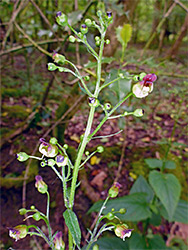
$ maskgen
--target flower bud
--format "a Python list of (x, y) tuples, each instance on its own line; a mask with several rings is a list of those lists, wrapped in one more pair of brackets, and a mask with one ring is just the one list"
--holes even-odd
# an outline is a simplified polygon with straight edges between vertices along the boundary
[(41, 167), (44, 167), (48, 164), (44, 161), (42, 161), (40, 164)]
[(95, 36), (95, 41), (100, 41), (100, 37), (99, 36)]
[(109, 212), (105, 217), (109, 220), (113, 220), (115, 217), (115, 215), (111, 212)]
[(25, 225), (19, 225), (13, 228), (9, 228), (9, 236), (13, 238), (16, 241), (20, 239), (25, 238), (28, 232), (28, 227)]
[(42, 154), (47, 157), (55, 157), (58, 153), (58, 149), (56, 145), (53, 145), (45, 141), (45, 139), (41, 138), (40, 141), (42, 142), (39, 147), (39, 152)]
[(104, 150), (105, 149), (101, 146), (98, 146), (97, 149), (98, 153), (102, 153)]
[(56, 52), (55, 51), (52, 57), (55, 63), (62, 64), (64, 64), (66, 60), (64, 56), (60, 54), (59, 54)]
[(100, 245), (96, 244), (94, 245), (92, 250), (99, 250), (99, 246)]
[(48, 166), (53, 167), (56, 163), (53, 159), (48, 159)]
[(35, 210), (35, 206), (33, 205), (31, 205), (30, 209), (33, 210)]
[(81, 33), (84, 35), (88, 32), (88, 28), (86, 24), (82, 24), (80, 28)]
[(55, 161), (58, 167), (62, 167), (67, 165), (68, 161), (68, 157), (65, 155), (57, 155), (55, 159)]
[(128, 112), (126, 111), (122, 114), (125, 116), (129, 115), (128, 114)]
[(134, 81), (139, 81), (139, 76), (137, 75), (136, 74), (133, 78)]
[(111, 188), (109, 189), (108, 193), (109, 197), (113, 198), (117, 197), (117, 196), (119, 192), (119, 190), (121, 186), (118, 182), (115, 182)]
[(27, 209), (23, 208), (19, 209), (20, 216), (21, 215), (25, 215), (27, 213)]
[(58, 13), (57, 11), (56, 18), (56, 22), (60, 25), (64, 27), (68, 24), (68, 18), (65, 14), (60, 11)]
[(87, 81), (91, 80), (90, 79), (90, 77), (88, 75), (83, 78)]
[(66, 151), (68, 148), (68, 144), (64, 144), (63, 147)]
[(70, 37), (69, 35), (69, 40), (72, 44), (73, 43), (77, 40), (76, 39), (72, 34)]
[(107, 46), (109, 43), (110, 45), (110, 40), (108, 38), (106, 41)]
[(41, 216), (39, 212), (37, 212), (32, 215), (32, 216), (35, 221), (39, 221), (41, 218)]
[(117, 237), (119, 237), (124, 240), (125, 240), (126, 237), (130, 237), (131, 235), (131, 233), (133, 229), (128, 229), (128, 226), (125, 224), (119, 224), (115, 227), (114, 231)]
[(89, 151), (86, 151), (85, 154), (87, 157), (89, 155)]
[(37, 191), (43, 194), (47, 192), (48, 187), (46, 183), (45, 183), (40, 175), (38, 175), (35, 177), (36, 182), (35, 183), (35, 187), (39, 190)]
[(145, 71), (144, 73), (143, 71), (141, 74), (140, 72), (139, 79), (141, 82), (146, 75)]
[(104, 106), (105, 110), (107, 110), (111, 109), (111, 104), (109, 103), (105, 103)]
[(95, 98), (91, 97), (88, 98), (89, 106), (94, 107), (98, 107), (99, 105), (99, 100)]
[(53, 63), (48, 63), (48, 69), (49, 71), (53, 71), (57, 69), (58, 67)]
[(134, 116), (138, 117), (142, 117), (144, 113), (144, 110), (142, 109), (136, 109), (133, 113)]
[(121, 208), (119, 211), (120, 214), (125, 214), (126, 213), (126, 209), (125, 208)]
[(106, 14), (106, 18), (109, 23), (112, 23), (113, 19), (113, 16), (111, 11), (107, 11)]
[(100, 17), (101, 17), (102, 13), (102, 11), (100, 10), (97, 11), (97, 16)]
[(87, 19), (86, 18), (85, 23), (88, 27), (91, 27), (92, 26), (92, 22), (91, 19)]
[(55, 250), (64, 250), (65, 248), (65, 244), (62, 238), (62, 232), (60, 232), (62, 231), (58, 232), (55, 236), (53, 240), (55, 246)]
[(31, 157), (24, 152), (21, 152), (17, 154), (17, 160), (21, 162), (28, 160), (29, 157)]
[(100, 41), (96, 41), (95, 45), (96, 43), (96, 46), (100, 46)]

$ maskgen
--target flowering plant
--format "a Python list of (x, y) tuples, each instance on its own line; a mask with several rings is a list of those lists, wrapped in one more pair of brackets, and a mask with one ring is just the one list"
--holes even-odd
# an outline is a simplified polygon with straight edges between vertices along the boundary
[[(34, 158), (40, 160), (41, 167), (50, 166), (61, 181), (63, 186), (63, 192), (64, 204), (66, 209), (63, 213), (65, 223), (68, 228), (68, 249), (71, 250), (76, 248), (81, 249), (81, 232), (77, 217), (73, 210), (76, 187), (77, 189), (78, 172), (95, 153), (103, 153), (103, 146), (98, 146), (96, 150), (90, 154), (86, 153), (85, 150), (88, 143), (94, 136), (108, 119), (113, 119), (130, 115), (138, 117), (143, 116), (143, 110), (139, 108), (132, 112), (124, 112), (123, 114), (113, 115), (118, 108), (130, 97), (134, 95), (139, 98), (147, 96), (153, 89), (153, 82), (157, 79), (153, 73), (147, 75), (142, 73), (138, 76), (136, 76), (120, 73), (117, 78), (109, 82), (101, 84), (102, 61), (104, 45), (108, 45), (110, 41), (105, 39), (106, 32), (109, 25), (113, 20), (113, 16), (111, 12), (103, 13), (100, 9), (97, 13), (98, 18), (98, 22), (86, 19), (84, 24), (81, 25), (80, 32), (78, 32), (69, 24), (68, 17), (59, 11), (56, 16), (56, 20), (59, 25), (63, 27), (67, 26), (72, 32), (68, 40), (73, 43), (76, 41), (85, 44), (89, 52), (95, 59), (97, 63), (96, 81), (94, 91), (91, 91), (76, 65), (68, 60), (66, 57), (55, 52), (52, 57), (55, 63), (49, 63), (48, 66), (49, 71), (53, 71), (66, 72), (71, 74), (78, 78), (81, 90), (88, 96), (88, 104), (90, 108), (87, 124), (86, 128), (77, 151), (77, 156), (75, 162), (72, 162), (67, 152), (68, 145), (60, 145), (56, 138), (51, 138), (48, 143), (43, 137), (40, 140), (39, 152), (42, 154), (41, 158), (28, 155), (24, 152), (18, 153), (18, 161), (25, 161), (30, 158)], [(37, 221), (42, 219), (48, 228), (48, 236), (38, 227), (34, 225), (27, 226), (21, 225), (10, 229), (10, 236), (16, 240), (26, 237), (26, 235), (35, 235), (43, 238), (52, 250), (65, 250), (65, 244), (62, 238), (62, 232), (55, 232), (54, 234), (50, 225), (49, 212), (50, 197), (48, 191), (48, 186), (43, 180), (41, 176), (37, 175), (35, 186), (40, 193), (47, 195), (47, 202), (46, 215), (33, 206), (29, 209), (24, 208), (20, 209), (20, 214), (25, 215), (31, 213), (26, 218), (32, 218)], [(132, 229), (129, 229), (127, 225), (120, 221), (116, 213), (126, 213), (125, 208), (121, 208), (118, 212), (113, 210), (103, 217), (102, 213), (108, 200), (117, 196), (121, 187), (119, 183), (115, 182), (109, 190), (108, 195), (101, 208), (96, 221), (93, 231), (90, 231), (90, 238), (85, 249), (89, 250), (92, 245), (104, 231), (110, 230), (114, 230), (115, 234), (123, 240), (127, 237), (131, 236)], [(101, 104), (98, 97), (102, 90), (121, 79), (137, 80), (141, 80), (133, 86), (132, 91), (125, 96), (113, 107), (108, 103)], [(99, 46), (99, 53), (89, 44), (86, 35), (90, 27), (97, 29), (100, 35), (95, 38), (96, 46)], [(91, 129), (93, 122), (95, 112), (97, 108), (101, 108), (104, 112), (104, 117), (96, 128), (92, 131)], [(108, 220), (101, 225), (101, 221)], [(85, 153), (86, 159), (82, 160)], [(67, 65), (71, 66), (72, 69), (68, 68)], [(36, 231), (29, 231), (30, 228)], [(70, 186), (70, 192), (68, 189)]]

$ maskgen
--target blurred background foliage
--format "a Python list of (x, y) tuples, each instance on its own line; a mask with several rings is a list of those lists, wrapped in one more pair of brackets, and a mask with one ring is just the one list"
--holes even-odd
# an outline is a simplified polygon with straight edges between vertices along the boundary
[[(82, 192), (93, 202), (98, 200), (92, 196), (103, 198), (100, 189), (108, 189), (116, 176), (126, 187), (121, 196), (128, 194), (133, 184), (142, 175), (147, 181), (150, 171), (144, 159), (155, 158), (162, 160), (167, 159), (175, 162), (175, 167), (165, 169), (166, 173), (173, 173), (181, 184), (182, 190), (179, 203), (181, 214), (184, 213), (184, 217), (178, 217), (172, 221), (168, 221), (168, 217), (163, 210), (162, 216), (146, 208), (148, 214), (154, 214), (151, 218), (130, 219), (130, 223), (136, 232), (128, 243), (123, 244), (119, 239), (106, 237), (99, 241), (100, 249), (112, 249), (119, 244), (120, 249), (138, 249), (142, 243), (142, 249), (166, 249), (165, 240), (169, 249), (186, 249), (186, 239), (182, 231), (184, 227), (183, 220), (186, 221), (187, 193), (187, 167), (186, 163), (188, 150), (187, 129), (188, 120), (187, 116), (188, 98), (187, 52), (188, 5), (187, 0), (107, 0), (101, 1), (89, 0), (1, 0), (0, 4), (1, 78), (2, 115), (1, 124), (2, 171), (1, 180), (1, 185), (4, 189), (3, 198), (6, 210), (9, 203), (8, 192), (13, 188), (14, 195), (28, 183), (32, 182), (35, 176), (39, 171), (39, 165), (35, 162), (26, 165), (15, 162), (15, 153), (23, 150), (34, 155), (37, 149), (36, 145), (40, 137), (56, 136), (61, 143), (67, 142), (70, 146), (69, 152), (73, 160), (76, 153), (75, 149), (80, 140), (80, 136), (83, 132), (86, 119), (87, 102), (75, 79), (66, 73), (48, 72), (46, 65), (51, 62), (53, 51), (64, 54), (66, 58), (75, 62), (84, 76), (91, 76), (88, 85), (91, 90), (95, 82), (96, 65), (94, 60), (87, 53), (86, 47), (81, 44), (71, 44), (68, 39), (71, 34), (70, 30), (58, 26), (54, 19), (58, 10), (67, 14), (70, 22), (78, 31), (85, 18), (90, 18), (96, 20), (96, 10), (104, 8), (113, 12), (114, 22), (110, 26), (106, 36), (111, 42), (105, 48), (102, 81), (109, 81), (122, 71), (128, 74), (138, 74), (142, 72), (154, 73), (159, 77), (152, 94), (145, 99), (131, 99), (129, 103), (124, 104), (118, 112), (131, 111), (141, 106), (145, 111), (145, 115), (141, 118), (122, 118), (105, 126), (99, 135), (108, 134), (117, 129), (123, 129), (122, 135), (117, 135), (112, 141), (107, 138), (98, 139), (89, 146), (92, 151), (98, 142), (107, 148), (101, 158), (93, 158), (86, 172), (81, 173), (83, 180)], [(108, 101), (113, 105), (125, 94), (131, 90), (131, 81), (120, 81), (105, 90), (99, 98), (101, 103)], [(88, 194), (86, 188), (90, 181), (100, 173), (103, 169), (108, 173), (109, 179), (102, 179), (102, 187), (93, 185), (93, 193)], [(129, 27), (129, 33), (131, 37), (124, 46), (119, 36), (121, 27)], [(90, 28), (86, 37), (93, 48), (98, 49), (95, 43), (95, 38), (98, 34), (96, 30)], [(13, 245), (7, 240), (1, 242), (3, 249)], [(7, 222), (3, 221), (2, 236), (6, 235)], [(96, 120), (102, 118), (102, 110), (97, 110)], [(82, 221), (84, 227), (89, 227), (88, 222)], [(82, 218), (86, 212), (82, 209)], [(84, 179), (86, 174), (88, 181)], [(178, 228), (176, 233), (175, 226)]]

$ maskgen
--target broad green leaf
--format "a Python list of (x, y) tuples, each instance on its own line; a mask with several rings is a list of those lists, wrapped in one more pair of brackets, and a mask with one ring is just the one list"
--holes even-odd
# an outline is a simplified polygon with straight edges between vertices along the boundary
[(142, 175), (140, 175), (135, 182), (132, 187), (130, 191), (130, 194), (137, 193), (138, 193), (142, 192), (147, 194), (147, 201), (150, 202), (153, 198), (154, 194), (152, 189), (146, 180)]
[(119, 42), (123, 45), (125, 45), (130, 41), (132, 33), (132, 26), (129, 24), (124, 24), (123, 27), (121, 27), (119, 26), (116, 30), (116, 35)]
[[(109, 201), (106, 206), (106, 209), (103, 210), (103, 214), (106, 214), (111, 211), (112, 207), (113, 208), (117, 211), (121, 208), (125, 208), (127, 213), (123, 214), (117, 214), (118, 217), (123, 221), (139, 221), (144, 220), (151, 217), (151, 212), (148, 205), (147, 198), (147, 194), (145, 193), (135, 193), (129, 195), (114, 199)], [(101, 207), (103, 202), (101, 201), (96, 203), (89, 209), (88, 213), (90, 213), (94, 211), (99, 211)]]
[(176, 165), (174, 161), (168, 160), (166, 161), (165, 162), (165, 169), (175, 169), (176, 167)]
[(166, 209), (168, 213), (169, 220), (173, 219), (173, 215), (177, 206), (181, 191), (181, 186), (177, 178), (172, 174), (166, 174), (153, 170), (149, 175), (149, 181), (157, 196), (160, 200)]
[[(184, 200), (179, 200), (178, 204), (174, 213), (173, 217), (171, 221), (176, 221), (182, 223), (188, 224), (188, 202)], [(163, 217), (168, 220), (168, 215), (166, 210), (162, 204), (159, 209), (160, 209), (160, 212)]]
[[(92, 245), (89, 250), (93, 250), (93, 247), (96, 243), (99, 246), (99, 250), (126, 250), (130, 249), (128, 247), (128, 243), (117, 237), (103, 237), (99, 239), (99, 240), (92, 244)], [(85, 250), (87, 246), (86, 246), (82, 249)]]
[(157, 168), (161, 168), (163, 165), (163, 161), (155, 158), (147, 158), (149, 159), (145, 159), (146, 164), (150, 167), (148, 168), (153, 168), (151, 169)]
[(81, 238), (81, 233), (77, 217), (76, 215), (72, 210), (68, 209), (63, 213), (63, 214), (65, 221), (66, 224), (71, 233), (74, 240), (77, 246), (81, 245), (80, 244)]
[(149, 245), (148, 249), (153, 250), (157, 250), (155, 249), (160, 250), (164, 250), (168, 249), (166, 246), (165, 242), (161, 236), (159, 235), (152, 235), (152, 237), (148, 239), (147, 240), (147, 241)]
[(129, 250), (142, 250), (140, 249), (144, 250), (147, 249), (146, 243), (144, 237), (137, 233), (134, 233), (134, 230), (133, 233), (131, 237), (128, 242), (129, 246)]

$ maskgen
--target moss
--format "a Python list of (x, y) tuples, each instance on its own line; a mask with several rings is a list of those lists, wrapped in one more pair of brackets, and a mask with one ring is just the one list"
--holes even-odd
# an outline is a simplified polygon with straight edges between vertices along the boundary
[(28, 112), (24, 106), (18, 105), (11, 106), (5, 105), (2, 106), (2, 111), (3, 113), (7, 113), (8, 119), (11, 118), (16, 118), (24, 120), (25, 119), (28, 117)]
[(3, 98), (8, 97), (13, 97), (18, 98), (24, 96), (22, 95), (27, 95), (27, 93), (22, 90), (21, 90), (18, 88), (6, 88), (2, 87), (1, 89), (1, 93)]

